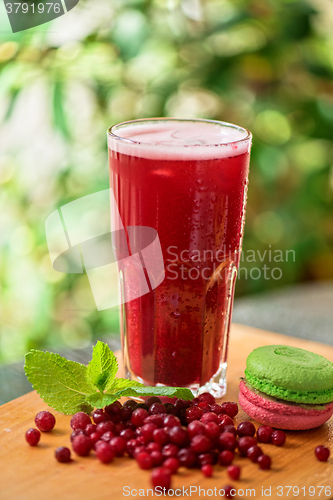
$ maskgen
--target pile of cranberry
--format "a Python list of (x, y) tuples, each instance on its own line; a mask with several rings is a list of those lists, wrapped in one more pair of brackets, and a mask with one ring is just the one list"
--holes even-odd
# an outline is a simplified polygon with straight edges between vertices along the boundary
[[(265, 454), (257, 443), (271, 443), (277, 446), (282, 446), (286, 439), (285, 432), (266, 426), (259, 426), (255, 439), (255, 426), (249, 421), (241, 422), (236, 428), (232, 419), (238, 414), (238, 404), (233, 402), (224, 402), (220, 405), (216, 403), (214, 397), (207, 392), (190, 401), (177, 399), (174, 404), (168, 403), (163, 404), (158, 397), (151, 397), (142, 404), (130, 399), (122, 405), (119, 400), (103, 409), (94, 410), (92, 417), (93, 423), (88, 415), (82, 412), (76, 413), (70, 421), (72, 430), (71, 439), (73, 451), (80, 456), (87, 456), (93, 448), (97, 459), (104, 463), (109, 463), (116, 457), (121, 457), (125, 454), (135, 459), (141, 469), (153, 469), (151, 479), (153, 487), (169, 489), (171, 485), (171, 476), (182, 466), (189, 468), (200, 468), (205, 477), (211, 477), (213, 473), (213, 465), (217, 463), (226, 467), (229, 477), (235, 481), (240, 478), (241, 468), (233, 463), (236, 449), (241, 456), (248, 458), (262, 469), (267, 471), (271, 466), (271, 458)], [(37, 413), (35, 423), (39, 430), (46, 432), (52, 430), (55, 424), (55, 418), (48, 410)], [(71, 462), (71, 452), (66, 446), (56, 449), (55, 455), (58, 462)], [(38, 445), (41, 433), (36, 429), (29, 429), (26, 434), (26, 440), (31, 446)], [(323, 446), (318, 446), (315, 451), (318, 460), (325, 461), (329, 458), (329, 450)], [(226, 498), (232, 486), (228, 485), (224, 487)]]

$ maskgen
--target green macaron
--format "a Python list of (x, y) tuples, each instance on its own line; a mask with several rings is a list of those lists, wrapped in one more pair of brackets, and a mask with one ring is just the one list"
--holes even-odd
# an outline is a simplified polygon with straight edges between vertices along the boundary
[(333, 363), (322, 356), (299, 348), (281, 345), (268, 345), (253, 350), (247, 358), (245, 374), (247, 382), (254, 388), (264, 393), (279, 399), (297, 403), (312, 404), (322, 404), (332, 402), (333, 398)]

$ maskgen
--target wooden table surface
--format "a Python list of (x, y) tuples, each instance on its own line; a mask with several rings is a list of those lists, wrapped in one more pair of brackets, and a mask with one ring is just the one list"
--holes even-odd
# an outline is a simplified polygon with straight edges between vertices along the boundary
[[(54, 451), (59, 446), (68, 446), (70, 433), (69, 421), (71, 417), (54, 411), (57, 421), (55, 429), (49, 433), (43, 433), (38, 447), (29, 447), (24, 438), (25, 431), (34, 425), (34, 418), (37, 412), (48, 408), (34, 391), (2, 406), (0, 413), (1, 450), (0, 455), (0, 500), (109, 500), (152, 496), (149, 471), (140, 470), (135, 461), (128, 458), (120, 458), (107, 465), (99, 463), (92, 454), (88, 457), (76, 457), (71, 464), (59, 464), (54, 457)], [(329, 446), (333, 454), (333, 417), (328, 423), (312, 431), (287, 432), (287, 441), (283, 447), (262, 444), (263, 451), (272, 457), (272, 470), (262, 471), (246, 458), (236, 456), (235, 463), (240, 465), (242, 471), (240, 480), (236, 482), (229, 480), (225, 467), (215, 466), (213, 478), (205, 479), (199, 470), (182, 469), (173, 478), (172, 489), (179, 489), (175, 494), (194, 499), (206, 497), (220, 498), (219, 490), (229, 483), (237, 490), (236, 498), (289, 498), (322, 499), (333, 498), (333, 457), (326, 463), (317, 461), (314, 455), (314, 448), (320, 444)], [(333, 347), (234, 324), (231, 332), (228, 365), (228, 390), (224, 400), (236, 401), (238, 396), (238, 380), (244, 373), (246, 357), (253, 349), (262, 345), (273, 344), (293, 345), (316, 352), (333, 361)], [(241, 411), (234, 420), (238, 423), (249, 418)]]

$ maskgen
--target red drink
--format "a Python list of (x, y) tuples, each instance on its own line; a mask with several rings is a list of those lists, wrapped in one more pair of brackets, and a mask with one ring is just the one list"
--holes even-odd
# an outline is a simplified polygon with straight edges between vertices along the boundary
[(208, 388), (219, 395), (225, 392), (225, 375), (228, 337), (234, 287), (240, 255), (244, 220), (249, 162), (250, 134), (243, 129), (218, 122), (170, 120), (144, 120), (114, 127), (112, 132), (122, 140), (109, 135), (111, 184), (125, 230), (129, 226), (146, 226), (156, 229), (160, 240), (165, 264), (165, 278), (159, 286), (142, 296), (124, 304), (122, 310), (123, 344), (127, 368), (133, 377), (150, 385), (159, 384), (199, 388), (210, 382)]

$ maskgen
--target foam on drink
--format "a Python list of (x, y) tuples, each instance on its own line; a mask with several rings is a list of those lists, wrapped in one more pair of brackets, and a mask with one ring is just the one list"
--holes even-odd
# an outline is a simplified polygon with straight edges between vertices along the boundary
[(180, 120), (166, 119), (162, 121), (149, 120), (146, 125), (145, 120), (138, 120), (130, 125), (122, 124), (113, 127), (108, 136), (109, 147), (116, 152), (143, 158), (154, 159), (180, 160), (226, 158), (239, 155), (249, 151), (251, 143), (250, 135), (247, 130), (234, 125), (206, 120), (196, 122), (189, 120)]

